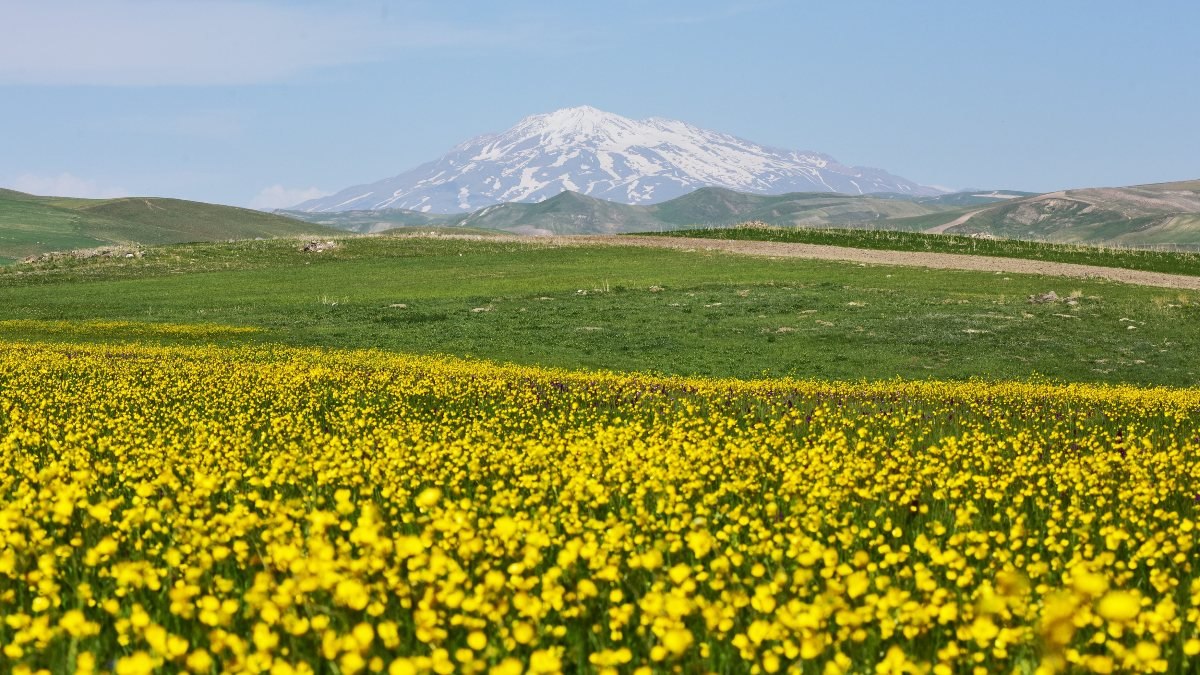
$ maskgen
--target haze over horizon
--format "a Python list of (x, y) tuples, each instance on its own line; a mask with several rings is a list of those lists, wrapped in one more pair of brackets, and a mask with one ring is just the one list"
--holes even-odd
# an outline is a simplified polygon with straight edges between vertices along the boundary
[(987, 7), (944, 2), (907, 5), (863, 1), (832, 6), (777, 1), (618, 3), (586, 8), (525, 1), (467, 9), (433, 2), (348, 2), (334, 7), (303, 1), (145, 3), (134, 0), (69, 0), (52, 6), (21, 0), (0, 5), (0, 22), (17, 28), (0, 45), (0, 123), (0, 187), (70, 196), (156, 195), (265, 208), (279, 207), (404, 172), (479, 134), (505, 130), (524, 116), (584, 104), (636, 119), (664, 116), (779, 148), (827, 153), (844, 164), (877, 167), (923, 184), (945, 187), (1042, 191), (1199, 178), (1200, 135), (1190, 131), (1200, 92), (1192, 83), (1200, 49), (1192, 34), (1200, 9), (1181, 0), (1141, 6), (1115, 2), (1010, 3)]

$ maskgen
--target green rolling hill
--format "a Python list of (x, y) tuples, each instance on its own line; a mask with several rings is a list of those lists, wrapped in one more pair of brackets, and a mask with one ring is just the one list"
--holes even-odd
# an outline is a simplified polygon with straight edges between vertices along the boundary
[(929, 206), (906, 200), (819, 193), (793, 193), (781, 195), (754, 195), (721, 188), (702, 188), (684, 196), (654, 205), (628, 205), (601, 200), (569, 191), (539, 203), (531, 204), (516, 203), (502, 204), (479, 210), (457, 222), (462, 225), (534, 234), (570, 234), (621, 233), (680, 229), (699, 225), (720, 226), (752, 221), (791, 226), (819, 226), (861, 225), (914, 216), (924, 216), (943, 211), (945, 207)]
[(277, 210), (273, 213), (286, 217), (328, 226), (341, 230), (367, 234), (381, 232), (392, 229), (410, 227), (443, 227), (457, 225), (467, 214), (458, 215), (432, 214), (406, 209), (383, 209), (379, 210), (358, 210), (335, 212), (314, 213), (286, 210)]
[(167, 198), (124, 198), (99, 200), (37, 196), (0, 188), (0, 262), (7, 262), (46, 252), (76, 250), (116, 244), (157, 244), (337, 233), (336, 229), (275, 214), (234, 207)]
[(610, 234), (661, 229), (662, 223), (649, 212), (652, 207), (627, 205), (594, 198), (575, 192), (565, 191), (554, 197), (538, 203), (506, 203), (480, 209), (461, 220), (459, 224), (479, 228), (505, 230), (518, 233), (535, 235), (556, 234)]
[(953, 208), (979, 206), (996, 203), (1001, 203), (1007, 200), (1034, 196), (1039, 193), (1007, 190), (968, 190), (959, 192), (929, 197), (920, 197), (914, 198), (907, 195), (896, 195), (902, 199), (911, 199), (919, 203), (929, 205), (938, 205)]
[(682, 197), (652, 205), (625, 205), (568, 191), (541, 202), (496, 204), (468, 214), (432, 214), (400, 209), (330, 213), (278, 212), (273, 213), (169, 198), (127, 198), (98, 200), (36, 196), (0, 188), (0, 264), (36, 254), (121, 244), (155, 244), (329, 234), (347, 231), (371, 233), (401, 228), (445, 228), (474, 233), (505, 232), (532, 235), (565, 234), (607, 234), (666, 231), (698, 227), (722, 227), (753, 221), (788, 227), (829, 227), (919, 231), (1054, 242), (1125, 246), (1172, 245), (1200, 247), (1200, 180), (1119, 188), (1098, 188), (1035, 194), (1007, 191), (969, 191), (933, 197), (815, 193), (756, 195), (719, 188), (702, 188)]
[(1200, 245), (1200, 180), (1119, 188), (1096, 188), (1040, 194), (1003, 190), (973, 190), (925, 198), (894, 194), (850, 195), (828, 193), (748, 194), (721, 188), (703, 188), (681, 197), (653, 205), (623, 205), (567, 191), (539, 203), (501, 203), (467, 214), (432, 214), (401, 210), (359, 211), (336, 213), (281, 212), (287, 216), (356, 232), (377, 232), (398, 227), (465, 227), (525, 234), (605, 234), (666, 231), (700, 227), (723, 227), (751, 221), (786, 227), (875, 229), (993, 236), (999, 238), (1111, 246)]
[(934, 204), (926, 205), (910, 199), (823, 193), (791, 193), (780, 195), (756, 195), (741, 193), (721, 188), (705, 188), (679, 198), (648, 207), (659, 219), (676, 227), (686, 227), (702, 224), (718, 225), (749, 221), (759, 221), (777, 225), (820, 227), (824, 226), (867, 225), (897, 218), (927, 215), (945, 210), (946, 207)]
[(1096, 188), (1061, 191), (1021, 198), (961, 211), (959, 216), (945, 222), (954, 224), (933, 229), (949, 233), (972, 235), (985, 234), (1002, 238), (1041, 240), (1054, 242), (1136, 246), (1159, 245), (1200, 246), (1200, 180), (1115, 188)]
[(419, 227), (436, 225), (506, 231), (525, 234), (606, 234), (669, 230), (699, 226), (721, 226), (753, 221), (789, 226), (863, 226), (874, 225), (893, 229), (892, 221), (908, 218), (922, 218), (956, 210), (959, 204), (931, 198), (917, 200), (896, 195), (864, 196), (823, 193), (792, 193), (781, 195), (756, 195), (720, 188), (702, 188), (684, 196), (654, 205), (628, 205), (599, 199), (569, 191), (537, 203), (506, 203), (489, 206), (468, 214), (429, 214), (399, 209), (321, 213), (284, 211), (280, 214), (356, 232), (376, 232), (396, 227)]

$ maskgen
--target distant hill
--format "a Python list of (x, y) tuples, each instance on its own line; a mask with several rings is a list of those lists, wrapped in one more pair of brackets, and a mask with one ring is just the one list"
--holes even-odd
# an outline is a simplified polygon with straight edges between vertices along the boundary
[(1166, 244), (1200, 246), (1200, 184), (1199, 180), (1119, 188), (1096, 188), (1040, 194), (1003, 190), (975, 190), (932, 196), (885, 193), (854, 195), (820, 192), (801, 192), (778, 195), (753, 194), (709, 186), (668, 201), (649, 205), (628, 205), (566, 191), (538, 203), (501, 203), (466, 214), (432, 214), (399, 209), (326, 213), (280, 212), (291, 217), (359, 232), (373, 232), (398, 227), (427, 226), (466, 227), (529, 234), (583, 234), (663, 231), (699, 227), (721, 227), (755, 220), (778, 226), (841, 227), (989, 235), (1004, 238), (1071, 243), (1136, 246)]
[(0, 262), (51, 251), (63, 251), (115, 244), (157, 244), (335, 233), (336, 229), (275, 214), (234, 207), (167, 198), (124, 198), (100, 200), (37, 196), (0, 188)]
[(610, 234), (661, 229), (664, 225), (650, 213), (650, 207), (634, 206), (607, 201), (565, 190), (556, 196), (538, 203), (508, 203), (489, 206), (467, 215), (458, 224), (477, 228), (496, 229), (531, 235), (560, 234)]
[[(848, 195), (824, 192), (801, 192), (778, 195), (750, 194), (718, 187), (706, 187), (668, 201), (651, 205), (630, 205), (600, 199), (569, 191), (536, 203), (513, 202), (488, 206), (468, 214), (431, 214), (402, 209), (313, 213), (294, 211), (279, 211), (284, 215), (357, 232), (376, 232), (395, 227), (431, 226), (468, 227), (528, 234), (585, 234), (657, 231), (702, 226), (724, 226), (755, 220), (783, 226), (871, 226), (892, 229), (902, 228), (917, 229), (928, 226), (923, 219), (913, 225), (895, 224), (910, 218), (932, 218), (942, 213), (958, 214), (957, 202), (942, 202), (943, 197), (916, 197), (893, 194), (871, 195)], [(987, 203), (986, 197), (970, 197), (970, 204)], [(1004, 197), (994, 197), (990, 201), (1000, 201)]]
[(279, 215), (344, 230), (361, 233), (375, 233), (397, 228), (431, 226), (454, 226), (469, 214), (435, 214), (397, 208), (393, 209), (341, 211), (335, 212), (307, 212), (288, 210), (277, 210), (273, 212)]
[(1061, 191), (998, 202), (978, 208), (962, 210), (961, 214), (931, 230), (958, 234), (985, 234), (1005, 238), (1042, 240), (1056, 242), (1119, 245), (1200, 244), (1200, 180), (1115, 188), (1095, 188)]
[(834, 226), (879, 224), (893, 219), (937, 213), (948, 208), (935, 203), (925, 204), (915, 200), (871, 195), (853, 195), (819, 192), (801, 192), (778, 195), (753, 195), (720, 188), (705, 188), (673, 200), (648, 207), (658, 219), (675, 227), (690, 227), (699, 224), (734, 224), (747, 221), (760, 221), (777, 225), (800, 226)]
[[(961, 207), (978, 206), (1038, 195), (1038, 193), (1007, 190), (969, 190), (930, 197), (917, 198), (913, 200), (923, 204), (935, 204), (950, 207)], [(900, 198), (912, 198), (905, 195), (899, 195)]]

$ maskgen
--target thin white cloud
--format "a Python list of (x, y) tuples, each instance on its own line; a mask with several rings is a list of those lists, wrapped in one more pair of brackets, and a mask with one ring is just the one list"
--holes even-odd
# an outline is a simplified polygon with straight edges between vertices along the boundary
[(97, 133), (109, 133), (115, 130), (128, 134), (184, 137), (218, 141), (230, 141), (241, 137), (246, 133), (252, 115), (243, 111), (231, 109), (201, 109), (177, 114), (156, 114), (138, 113), (112, 118), (107, 117), (81, 120), (79, 124)]
[(180, 0), (169, 2), (126, 0), (7, 0), (0, 3), (0, 26), (6, 27), (0, 45), (0, 84), (47, 85), (104, 85), (131, 86), (248, 84), (280, 81), (311, 69), (380, 60), (408, 48), (506, 43), (521, 38), (511, 32), (426, 21), (389, 19), (342, 4), (287, 6), (228, 0)]
[(327, 196), (331, 193), (315, 187), (303, 188), (289, 188), (276, 184), (263, 189), (247, 204), (251, 208), (261, 210), (269, 210), (292, 207), (302, 202)]
[(91, 198), (109, 198), (129, 196), (129, 192), (122, 188), (101, 184), (96, 181), (79, 177), (67, 172), (55, 175), (21, 174), (12, 182), (12, 189), (34, 195)]

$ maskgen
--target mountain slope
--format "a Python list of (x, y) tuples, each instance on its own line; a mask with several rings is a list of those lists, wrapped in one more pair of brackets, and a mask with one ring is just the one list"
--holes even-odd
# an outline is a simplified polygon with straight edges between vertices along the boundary
[(936, 214), (947, 207), (904, 199), (822, 193), (791, 193), (783, 195), (757, 195), (710, 187), (659, 204), (631, 205), (603, 200), (569, 191), (538, 203), (511, 202), (485, 207), (469, 214), (425, 214), (399, 209), (326, 213), (284, 212), (295, 217), (356, 231), (382, 231), (387, 226), (428, 226), (469, 227), (529, 234), (604, 234), (668, 230), (707, 225), (729, 225), (754, 220), (785, 226), (882, 225), (896, 219)]
[(293, 210), (312, 212), (398, 208), (435, 213), (465, 212), (501, 202), (539, 202), (566, 191), (626, 204), (657, 204), (709, 185), (758, 194), (779, 194), (802, 191), (839, 192), (853, 194), (884, 192), (912, 195), (935, 195), (941, 192), (877, 169), (841, 165), (828, 155), (772, 148), (679, 121), (660, 118), (634, 120), (585, 106), (526, 117), (504, 133), (481, 136), (460, 145), (443, 157), (389, 179), (348, 188), (333, 195), (296, 205)]
[(362, 231), (352, 223), (356, 219), (372, 219), (377, 231), (388, 221), (419, 225), (463, 226), (535, 234), (583, 234), (663, 231), (702, 226), (726, 226), (753, 220), (781, 226), (873, 228), (959, 234), (982, 234), (1005, 238), (1105, 245), (1200, 245), (1200, 181), (1127, 187), (1074, 190), (1038, 195), (1008, 191), (972, 191), (934, 197), (917, 197), (888, 194), (862, 196), (810, 192), (779, 195), (747, 194), (721, 188), (704, 188), (661, 204), (627, 205), (568, 192), (538, 203), (507, 203), (486, 207), (469, 214), (436, 215), (396, 210), (341, 213), (289, 212), (296, 217)]
[(781, 195), (755, 195), (740, 193), (720, 188), (704, 188), (686, 196), (647, 208), (662, 221), (680, 227), (689, 227), (701, 224), (732, 224), (748, 221), (759, 221), (777, 225), (815, 227), (837, 225), (870, 225), (891, 219), (931, 214), (943, 210), (941, 206), (921, 204), (915, 201), (864, 196), (821, 193), (792, 193)]
[(486, 207), (469, 215), (460, 221), (459, 225), (480, 228), (505, 230), (517, 233), (535, 235), (558, 234), (611, 234), (662, 229), (663, 223), (652, 214), (649, 207), (628, 205), (599, 199), (567, 190), (545, 201), (534, 203), (507, 203)]
[(915, 199), (918, 203), (927, 204), (935, 204), (948, 207), (961, 207), (978, 206), (1027, 197), (1035, 196), (1039, 193), (1008, 190), (968, 190), (930, 197), (923, 197)]
[(1200, 244), (1200, 180), (1113, 188), (1095, 188), (1061, 191), (1012, 200), (966, 211), (960, 223), (940, 231), (958, 234), (985, 234), (1005, 238), (1033, 239), (1060, 242), (1099, 243), (1125, 245), (1177, 244), (1188, 245)]
[(362, 210), (326, 212), (310, 212), (286, 210), (276, 210), (275, 213), (287, 217), (359, 233), (376, 233), (396, 228), (433, 226), (438, 227), (454, 226), (469, 214), (435, 214), (397, 208), (396, 209)]
[(164, 198), (125, 198), (101, 200), (36, 196), (0, 188), (0, 258), (11, 260), (49, 251), (62, 251), (122, 243), (156, 244), (334, 233), (335, 229), (274, 214), (227, 206)]

